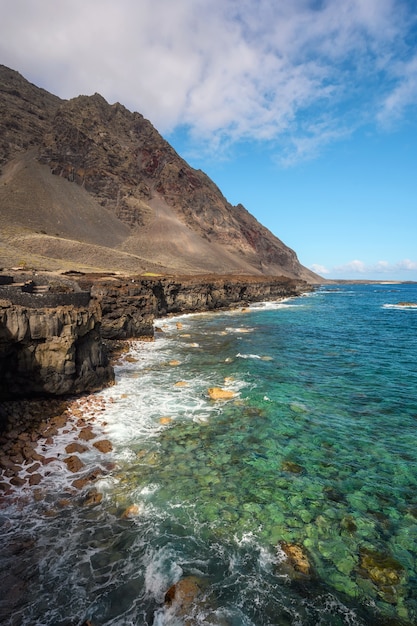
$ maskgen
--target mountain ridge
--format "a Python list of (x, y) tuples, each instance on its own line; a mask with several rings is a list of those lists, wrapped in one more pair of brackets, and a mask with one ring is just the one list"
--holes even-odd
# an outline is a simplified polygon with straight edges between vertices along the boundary
[(256, 220), (242, 205), (232, 206), (217, 186), (204, 172), (192, 168), (140, 113), (128, 111), (121, 103), (110, 104), (99, 94), (63, 100), (30, 83), (14, 70), (0, 66), (0, 224), (1, 228), (0, 263), (6, 267), (36, 258), (46, 269), (68, 268), (68, 264), (90, 271), (100, 270), (133, 273), (155, 272), (179, 274), (222, 274), (286, 276), (314, 283), (323, 280), (300, 264), (295, 253)]

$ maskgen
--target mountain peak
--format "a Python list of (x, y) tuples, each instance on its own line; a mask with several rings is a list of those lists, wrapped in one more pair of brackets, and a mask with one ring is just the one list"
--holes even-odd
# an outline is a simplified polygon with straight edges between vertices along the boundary
[[(242, 205), (232, 206), (211, 179), (203, 172), (190, 166), (140, 113), (130, 111), (120, 103), (110, 104), (98, 93), (88, 96), (83, 95), (64, 101), (31, 84), (16, 72), (0, 66), (0, 107), (3, 142), (0, 148), (0, 160), (3, 170), (0, 192), (0, 218), (8, 233), (18, 233), (16, 243), (22, 258), (33, 253), (36, 241), (43, 264), (78, 262), (80, 249), (87, 267), (138, 273), (155, 270), (172, 273), (218, 273), (283, 275), (315, 282), (319, 279), (300, 264), (295, 253), (258, 222)], [(36, 202), (37, 218), (30, 215)], [(80, 219), (86, 223), (85, 234), (80, 225)], [(20, 187), (20, 198), (11, 192)], [(7, 258), (0, 262), (7, 265)]]

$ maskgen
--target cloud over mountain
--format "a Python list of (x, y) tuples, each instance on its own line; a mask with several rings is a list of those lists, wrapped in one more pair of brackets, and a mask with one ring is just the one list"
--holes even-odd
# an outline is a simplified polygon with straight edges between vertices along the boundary
[[(388, 122), (415, 101), (417, 56), (413, 56), (411, 40), (415, 26), (413, 4), (404, 0), (335, 0), (276, 2), (269, 0), (213, 0), (209, 3), (202, 0), (91, 0), (87, 3), (80, 0), (44, 0), (40, 3), (16, 0), (2, 11), (0, 54), (3, 63), (20, 69), (35, 82), (66, 98), (76, 93), (100, 92), (110, 101), (120, 100), (131, 109), (141, 111), (166, 134), (181, 125), (213, 150), (246, 139), (279, 141), (285, 163), (300, 159), (315, 153), (321, 146), (367, 122)], [(41, 84), (40, 66), (48, 76), (48, 85)]]

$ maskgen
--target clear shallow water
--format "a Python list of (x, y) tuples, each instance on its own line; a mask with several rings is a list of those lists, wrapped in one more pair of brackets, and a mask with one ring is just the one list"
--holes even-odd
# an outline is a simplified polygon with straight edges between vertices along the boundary
[[(74, 476), (57, 469), (46, 481), (41, 500), (0, 510), (3, 573), (24, 587), (24, 597), (5, 624), (80, 625), (87, 617), (95, 625), (147, 625), (212, 624), (236, 626), (417, 623), (417, 307), (398, 306), (398, 302), (417, 302), (417, 285), (352, 285), (323, 288), (313, 294), (279, 304), (251, 307), (249, 312), (188, 316), (159, 322), (164, 331), (153, 344), (137, 344), (130, 353), (137, 360), (118, 367), (118, 385), (99, 394), (107, 403), (99, 417), (115, 450), (105, 458), (116, 463), (115, 469), (95, 483), (104, 498), (97, 506), (62, 505)], [(187, 608), (187, 619), (175, 616), (164, 605), (164, 595), (171, 584), (188, 575), (204, 580), (204, 596)], [(306, 578), (287, 566), (279, 542), (300, 545), (310, 561), (312, 575)], [(227, 402), (211, 402), (206, 389), (216, 386), (236, 391), (236, 398)], [(84, 460), (92, 466), (103, 461), (90, 452)], [(64, 447), (66, 434), (55, 440), (56, 451)], [(122, 515), (131, 506), (129, 517)]]

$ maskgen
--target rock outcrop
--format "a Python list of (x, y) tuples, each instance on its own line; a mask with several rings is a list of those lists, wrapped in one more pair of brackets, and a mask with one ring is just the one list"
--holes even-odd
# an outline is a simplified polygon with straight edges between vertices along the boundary
[(100, 329), (101, 313), (99, 305), (95, 302), (86, 308), (78, 308), (71, 306), (52, 308), (28, 308), (15, 305), (3, 299), (0, 303), (0, 399), (17, 397), (50, 395), (55, 396), (80, 393), (99, 389), (113, 381), (114, 375), (101, 340)]
[(91, 289), (91, 293), (101, 304), (103, 316), (102, 321), (102, 334), (105, 339), (122, 339), (153, 336), (153, 323), (155, 318), (170, 315), (203, 311), (222, 310), (244, 306), (248, 303), (255, 302), (277, 300), (282, 298), (295, 296), (311, 288), (307, 283), (283, 277), (276, 278), (215, 276), (177, 277), (144, 278), (138, 277), (125, 280), (110, 278), (93, 282), (86, 278), (80, 282), (85, 289)]

